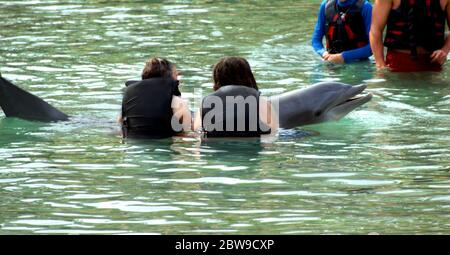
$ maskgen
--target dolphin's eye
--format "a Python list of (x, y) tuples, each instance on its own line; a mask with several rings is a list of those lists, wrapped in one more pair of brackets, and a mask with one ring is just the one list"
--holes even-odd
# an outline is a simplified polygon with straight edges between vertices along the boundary
[(321, 115), (322, 113), (323, 112), (319, 111), (315, 113), (316, 118), (317, 117)]

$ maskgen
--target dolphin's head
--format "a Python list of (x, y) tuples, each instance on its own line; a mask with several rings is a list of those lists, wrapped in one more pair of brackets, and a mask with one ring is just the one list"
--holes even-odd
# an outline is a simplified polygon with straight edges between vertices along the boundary
[[(366, 85), (360, 85), (352, 86), (339, 83), (328, 83), (323, 85), (325, 90), (329, 90), (325, 93), (332, 95), (329, 99), (323, 101), (322, 107), (316, 114), (320, 115), (316, 117), (323, 121), (329, 121), (338, 120), (344, 117), (349, 113), (360, 106), (368, 102), (372, 99), (372, 94), (368, 93), (363, 93), (367, 87)], [(321, 112), (323, 114), (319, 114)]]
[(287, 93), (278, 97), (279, 101), (279, 114), (280, 126), (284, 128), (292, 128), (300, 126), (319, 123), (327, 121), (333, 121), (341, 119), (356, 108), (370, 101), (373, 96), (369, 93), (363, 93), (367, 86), (365, 85), (359, 85), (353, 86), (336, 82), (325, 82), (315, 84), (307, 88)]

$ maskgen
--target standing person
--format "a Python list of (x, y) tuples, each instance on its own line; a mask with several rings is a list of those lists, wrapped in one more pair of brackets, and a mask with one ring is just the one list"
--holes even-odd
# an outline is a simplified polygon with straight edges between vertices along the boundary
[[(445, 28), (446, 20), (450, 23), (450, 9), (449, 4), (450, 0), (376, 0), (373, 12), (373, 18), (370, 36), (371, 45), (374, 55), (377, 67), (381, 69), (388, 67), (393, 71), (400, 72), (437, 71), (441, 71), (450, 50), (450, 39), (445, 37)], [(387, 48), (387, 54), (385, 60), (383, 42), (383, 31), (387, 25), (387, 30), (384, 44)]]
[[(369, 35), (372, 17), (372, 6), (367, 0), (326, 0), (321, 5), (318, 17), (318, 21), (312, 39), (312, 45), (316, 53), (320, 55), (324, 60), (332, 63), (339, 64), (348, 63), (369, 58), (372, 54), (369, 41)], [(326, 48), (324, 48), (322, 41), (326, 36)]]

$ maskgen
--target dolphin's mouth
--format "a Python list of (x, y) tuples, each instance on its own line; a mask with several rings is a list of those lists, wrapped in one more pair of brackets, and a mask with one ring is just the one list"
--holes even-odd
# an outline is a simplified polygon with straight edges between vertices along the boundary
[(372, 99), (372, 94), (364, 90), (368, 87), (365, 85), (358, 85), (352, 87), (348, 94), (343, 97), (341, 101), (331, 108), (331, 110), (334, 114), (334, 119), (339, 119), (341, 118), (356, 108), (368, 102)]
[(369, 93), (363, 93), (365, 94), (360, 94), (352, 97), (336, 105), (335, 107), (350, 103), (350, 102), (355, 101), (361, 100), (367, 98), (367, 97), (371, 97), (371, 94)]

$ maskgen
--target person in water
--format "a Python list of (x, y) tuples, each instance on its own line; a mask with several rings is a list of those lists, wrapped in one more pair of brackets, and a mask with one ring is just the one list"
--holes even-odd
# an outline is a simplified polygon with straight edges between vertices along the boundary
[(133, 138), (164, 138), (173, 136), (181, 132), (181, 130), (173, 127), (179, 126), (181, 122), (184, 126), (188, 125), (190, 130), (191, 118), (187, 105), (181, 98), (181, 93), (179, 89), (178, 73), (175, 65), (166, 59), (162, 58), (151, 58), (146, 63), (142, 73), (142, 81), (127, 81), (122, 102), (122, 110), (119, 122), (122, 126), (123, 136)]
[[(380, 69), (387, 68), (397, 72), (437, 71), (441, 71), (450, 50), (450, 37), (445, 38), (446, 19), (450, 27), (450, 8), (449, 4), (450, 0), (377, 0), (374, 5), (372, 27), (371, 26), (370, 40), (377, 67)], [(387, 30), (384, 43), (387, 48), (387, 54), (385, 60), (383, 43), (383, 31), (387, 25)]]
[(248, 61), (243, 58), (235, 57), (225, 57), (218, 62), (214, 67), (213, 74), (213, 88), (214, 92), (203, 98), (201, 107), (194, 122), (193, 129), (202, 131), (206, 137), (257, 137), (270, 134), (278, 129), (278, 124), (273, 106), (270, 102), (261, 96), (255, 79)]
[[(372, 54), (369, 41), (369, 35), (372, 17), (372, 6), (367, 0), (326, 0), (321, 4), (316, 27), (312, 39), (312, 45), (316, 53), (320, 55), (325, 61), (338, 64), (348, 63), (369, 58)], [(326, 48), (322, 44), (323, 37), (326, 37)]]

